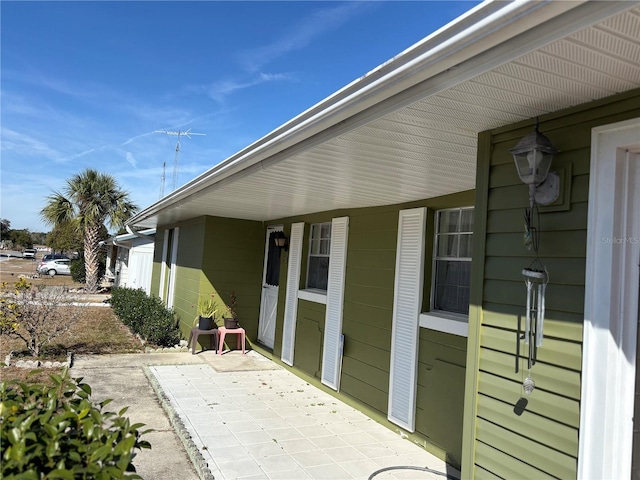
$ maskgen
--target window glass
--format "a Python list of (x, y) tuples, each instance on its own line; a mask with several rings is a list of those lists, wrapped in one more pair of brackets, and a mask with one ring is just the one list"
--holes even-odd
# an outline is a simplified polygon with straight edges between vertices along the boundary
[(312, 224), (310, 231), (310, 241), (307, 280), (306, 287), (326, 291), (327, 287), (329, 262), (331, 230), (331, 223), (323, 223), (321, 224)]
[(434, 256), (434, 272), (432, 288), (432, 310), (462, 314), (468, 314), (469, 302), (470, 278), (474, 216), (474, 209), (470, 207), (443, 210), (436, 212)]

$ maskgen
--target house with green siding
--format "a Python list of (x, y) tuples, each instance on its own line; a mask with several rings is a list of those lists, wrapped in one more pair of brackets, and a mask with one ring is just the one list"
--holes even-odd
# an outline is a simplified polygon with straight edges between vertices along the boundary
[[(461, 469), (463, 479), (636, 478), (640, 473), (640, 440), (633, 413), (640, 410), (637, 375), (640, 267), (640, 2), (499, 2), (488, 0), (135, 215), (129, 222), (130, 229), (156, 229), (151, 291), (177, 312), (185, 338), (193, 325), (199, 297), (213, 295), (222, 313), (235, 296), (238, 316), (252, 348)], [(530, 204), (530, 189), (519, 177), (512, 149), (536, 127), (555, 148), (550, 170), (556, 181), (552, 198)], [(547, 282), (537, 309), (527, 308), (528, 290), (522, 273), (543, 264)], [(535, 342), (524, 337), (529, 311), (545, 318)], [(546, 194), (550, 180), (536, 189)], [(275, 244), (284, 235), (286, 248)], [(535, 248), (526, 240), (533, 233)]]

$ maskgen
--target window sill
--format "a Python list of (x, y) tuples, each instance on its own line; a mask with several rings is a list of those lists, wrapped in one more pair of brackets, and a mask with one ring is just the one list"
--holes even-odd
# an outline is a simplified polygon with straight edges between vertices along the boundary
[(326, 291), (311, 289), (298, 290), (298, 298), (304, 300), (312, 302), (326, 305), (327, 301)]
[(420, 314), (419, 319), (420, 327), (430, 329), (463, 337), (468, 337), (468, 317), (463, 315), (447, 314), (435, 312), (426, 312)]

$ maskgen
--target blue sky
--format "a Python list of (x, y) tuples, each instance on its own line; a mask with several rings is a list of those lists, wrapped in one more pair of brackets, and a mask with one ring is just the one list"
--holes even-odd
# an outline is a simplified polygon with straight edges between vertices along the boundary
[(160, 130), (199, 132), (207, 134), (182, 140), (176, 183), (179, 187), (405, 49), (479, 3), (470, 1), (274, 2), (263, 1), (245, 2), (21, 2), (1, 1), (0, 6), (1, 35), (0, 102), (0, 218), (10, 219), (12, 228), (46, 232), (51, 229), (38, 218), (49, 194), (63, 188), (66, 179), (88, 167), (113, 175), (141, 209), (159, 200), (165, 162), (164, 194), (172, 192), (176, 137), (153, 132)]

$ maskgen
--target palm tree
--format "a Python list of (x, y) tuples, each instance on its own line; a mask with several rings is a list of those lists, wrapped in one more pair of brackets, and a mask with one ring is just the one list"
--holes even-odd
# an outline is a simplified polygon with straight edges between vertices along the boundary
[(117, 229), (124, 225), (125, 221), (138, 211), (138, 207), (130, 201), (129, 193), (121, 189), (113, 176), (89, 168), (84, 171), (71, 177), (68, 181), (63, 193), (55, 192), (47, 197), (47, 204), (41, 211), (41, 218), (50, 225), (59, 225), (65, 222), (72, 222), (83, 235), (86, 282), (86, 290), (90, 293), (96, 293), (98, 284), (99, 252), (100, 231), (108, 220), (111, 228)]

